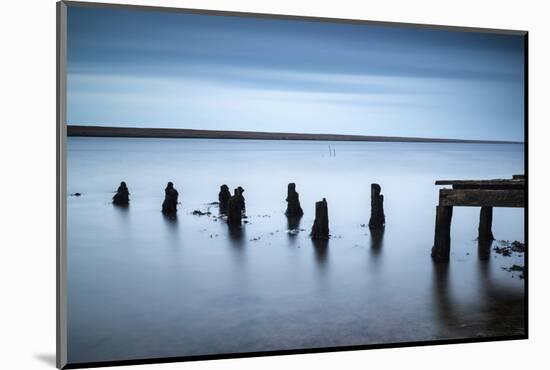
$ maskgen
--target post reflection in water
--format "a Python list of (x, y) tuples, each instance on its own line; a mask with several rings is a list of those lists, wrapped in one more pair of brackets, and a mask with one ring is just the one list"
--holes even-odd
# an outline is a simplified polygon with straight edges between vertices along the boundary
[(376, 230), (372, 229), (369, 234), (370, 234), (369, 240), (370, 244), (369, 252), (370, 256), (369, 260), (370, 262), (368, 268), (373, 271), (378, 271), (382, 268), (382, 264), (381, 257), (383, 249), (384, 243), (384, 229), (380, 230)]
[(328, 257), (329, 241), (328, 239), (311, 239), (312, 245), (314, 249), (315, 256), (318, 267), (323, 271), (326, 267)]
[(300, 233), (300, 225), (302, 217), (300, 215), (299, 217), (293, 216), (295, 217), (289, 216), (291, 217), (287, 217), (287, 231), (288, 239), (291, 244), (295, 244), (297, 242), (299, 233)]
[[(523, 294), (516, 291), (513, 287), (497, 283), (493, 275), (495, 271), (491, 270), (491, 258), (487, 256), (487, 247), (485, 243), (481, 251), (482, 259), (476, 260), (476, 268), (471, 270), (473, 276), (453, 276), (452, 261), (441, 263), (433, 262), (433, 283), (432, 300), (439, 325), (439, 336), (443, 338), (450, 338), (471, 337), (473, 331), (477, 337), (483, 337), (496, 330), (507, 332), (509, 336), (523, 334), (524, 326), (520, 318), (524, 316), (523, 307)], [(466, 295), (460, 286), (471, 283), (476, 285), (476, 296)]]
[(165, 231), (165, 236), (167, 243), (171, 248), (171, 252), (176, 252), (176, 255), (179, 255), (179, 251), (183, 248), (182, 242), (182, 238), (181, 233), (183, 232), (178, 219), (177, 215), (168, 216), (164, 214), (161, 214), (162, 219), (164, 226)]
[(167, 216), (169, 215), (162, 214), (162, 217), (166, 228), (173, 237), (177, 237), (178, 235), (179, 228), (177, 215)]
[(123, 226), (127, 225), (129, 221), (130, 213), (129, 205), (113, 205), (114, 212), (117, 216), (117, 219), (120, 220), (121, 226)]
[(240, 252), (242, 252), (244, 248), (245, 244), (246, 230), (244, 226), (236, 226), (228, 225), (228, 236), (231, 246), (236, 250)]
[(432, 268), (433, 283), (432, 290), (432, 300), (435, 307), (436, 316), (440, 323), (447, 326), (453, 326), (453, 304), (451, 296), (449, 280), (449, 275), (450, 263), (442, 262), (444, 263), (432, 261)]
[(112, 204), (113, 208), (122, 212), (127, 213), (127, 212), (129, 209), (130, 205), (128, 204)]
[(382, 252), (384, 235), (384, 230), (371, 230), (370, 235), (370, 247), (371, 255), (375, 257), (379, 257), (380, 253)]

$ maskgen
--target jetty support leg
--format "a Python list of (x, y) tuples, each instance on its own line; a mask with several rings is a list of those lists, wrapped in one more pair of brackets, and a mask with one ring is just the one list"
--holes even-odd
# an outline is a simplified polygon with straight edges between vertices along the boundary
[(437, 261), (448, 261), (450, 253), (450, 241), (451, 223), (453, 210), (453, 206), (436, 206), (436, 217), (435, 228), (434, 245), (431, 254), (432, 258)]
[(480, 215), (480, 219), (478, 231), (478, 242), (481, 244), (488, 244), (492, 242), (494, 238), (492, 231), (493, 207), (481, 207)]

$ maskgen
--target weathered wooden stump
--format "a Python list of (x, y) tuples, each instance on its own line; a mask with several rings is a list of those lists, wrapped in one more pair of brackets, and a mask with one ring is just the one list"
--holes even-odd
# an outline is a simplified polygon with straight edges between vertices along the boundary
[(227, 213), (228, 206), (228, 202), (231, 196), (228, 186), (224, 184), (220, 186), (220, 191), (218, 196), (220, 213), (225, 214)]
[(243, 194), (245, 190), (240, 186), (236, 189), (235, 190), (235, 195), (237, 196), (239, 205), (242, 212), (244, 213), (245, 211), (245, 199), (243, 195)]
[(478, 242), (482, 244), (488, 244), (492, 242), (494, 238), (492, 231), (493, 207), (481, 207), (480, 216), (480, 221), (478, 231)]
[(299, 198), (299, 194), (296, 192), (295, 187), (296, 187), (295, 183), (289, 183), (288, 186), (286, 202), (287, 200), (287, 209), (285, 213), (288, 217), (298, 217), (303, 215), (303, 211), (300, 204)]
[(312, 239), (329, 239), (328, 211), (327, 201), (324, 197), (323, 200), (316, 203), (315, 214), (315, 218), (311, 233), (310, 235)]
[(371, 216), (369, 222), (369, 229), (377, 229), (379, 230), (385, 228), (385, 216), (383, 206), (384, 197), (381, 193), (381, 188), (379, 184), (371, 184)]
[(114, 205), (118, 205), (125, 206), (129, 204), (129, 191), (125, 182), (123, 181), (122, 181), (119, 186), (116, 193), (112, 198), (112, 202)]
[(450, 245), (451, 239), (450, 237), (453, 206), (436, 206), (436, 218), (435, 231), (434, 244), (431, 253), (432, 258), (437, 261), (448, 261), (450, 253)]
[(162, 213), (168, 215), (172, 215), (176, 214), (177, 210), (178, 196), (178, 191), (174, 187), (172, 182), (168, 182), (167, 186), (165, 189), (165, 198), (162, 205)]
[(239, 188), (234, 190), (234, 195), (229, 198), (228, 202), (227, 217), (227, 221), (228, 225), (233, 226), (240, 226), (242, 221), (242, 200), (240, 196), (239, 197), (240, 192)]

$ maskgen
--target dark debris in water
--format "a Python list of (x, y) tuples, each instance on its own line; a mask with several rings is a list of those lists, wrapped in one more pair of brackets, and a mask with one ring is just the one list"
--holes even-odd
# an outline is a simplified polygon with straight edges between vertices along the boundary
[(73, 196), (78, 197), (82, 195), (82, 193), (77, 192), (75, 193), (71, 193), (70, 196)]
[(511, 247), (514, 252), (520, 253), (524, 253), (525, 251), (525, 244), (517, 241), (513, 241)]
[(191, 213), (194, 215), (203, 216), (205, 215), (210, 216), (212, 212), (208, 211), (195, 210)]
[(510, 272), (521, 272), (521, 274), (519, 276), (520, 280), (524, 278), (525, 267), (520, 265), (515, 264), (510, 267), (506, 268), (507, 267), (503, 267), (504, 270)]
[[(261, 235), (251, 239), (248, 241), (257, 241), (261, 239), (263, 237), (276, 235), (275, 234), (280, 232), (283, 230), (276, 230), (271, 232), (270, 232), (266, 234)], [(302, 230), (303, 232), (303, 229), (299, 229)], [(287, 231), (288, 233), (288, 230)]]
[(503, 269), (510, 272), (514, 271), (518, 271), (523, 272), (524, 270), (524, 266), (519, 265), (515, 264), (508, 268), (503, 267)]
[(498, 254), (500, 254), (504, 256), (511, 256), (513, 252), (514, 253), (525, 253), (525, 244), (518, 241), (515, 241), (510, 243), (509, 241), (508, 241), (503, 240), (499, 241), (500, 246), (496, 246), (492, 249)]
[(510, 249), (506, 247), (501, 247), (495, 246), (494, 249), (495, 252), (504, 256), (512, 256), (511, 249)]

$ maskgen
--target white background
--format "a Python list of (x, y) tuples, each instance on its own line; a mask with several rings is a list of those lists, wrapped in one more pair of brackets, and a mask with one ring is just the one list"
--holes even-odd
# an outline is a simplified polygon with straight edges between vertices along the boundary
[[(2, 102), (0, 106), (1, 139), (0, 224), (0, 290), (2, 298), (0, 305), (0, 369), (30, 369), (53, 368), (55, 351), (55, 116), (55, 0), (50, 0), (3, 1), (1, 12), (1, 80)], [(256, 1), (250, 0), (216, 1), (127, 1), (126, 3), (270, 13), (481, 27), (521, 29), (530, 31), (529, 59), (530, 133), (529, 137), (530, 181), (529, 243), (530, 251), (530, 340), (520, 341), (347, 352), (139, 366), (134, 369), (250, 369), (313, 368), (319, 369), (410, 368), (437, 369), (548, 368), (549, 334), (550, 303), (547, 271), (550, 266), (550, 247), (547, 242), (548, 197), (545, 191), (550, 185), (548, 173), (548, 124), (550, 52), (550, 23), (544, 1), (471, 1), (379, 0), (374, 2), (342, 0), (328, 2), (297, 0)]]

